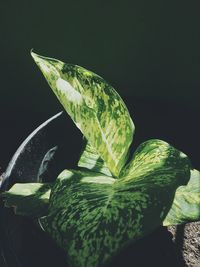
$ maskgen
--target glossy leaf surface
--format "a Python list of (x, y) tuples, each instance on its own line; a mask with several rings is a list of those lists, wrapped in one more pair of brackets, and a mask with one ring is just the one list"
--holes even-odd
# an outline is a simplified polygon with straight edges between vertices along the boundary
[(173, 202), (173, 204), (163, 223), (164, 226), (175, 225), (192, 221), (196, 221), (200, 220), (200, 172), (196, 170), (191, 170), (191, 174), (190, 179), (187, 185), (183, 186), (180, 186), (176, 191), (175, 198)]
[(67, 253), (70, 265), (74, 267), (89, 267), (102, 266), (120, 250), (128, 244), (147, 234), (160, 225), (168, 212), (173, 200), (176, 188), (182, 184), (186, 184), (189, 178), (190, 170), (189, 162), (186, 156), (163, 141), (157, 140), (151, 140), (142, 144), (136, 151), (133, 158), (125, 172), (125, 176), (118, 179), (89, 171), (81, 171), (65, 170), (58, 178), (52, 190), (50, 199), (48, 215), (40, 219), (40, 222), (44, 228)]
[(53, 91), (56, 95), (76, 125), (82, 132), (91, 145), (98, 153), (114, 176), (118, 176), (125, 163), (128, 150), (133, 138), (134, 126), (127, 109), (123, 101), (114, 89), (104, 79), (90, 71), (76, 65), (66, 64), (58, 60), (40, 56), (32, 52), (32, 56), (44, 75)]

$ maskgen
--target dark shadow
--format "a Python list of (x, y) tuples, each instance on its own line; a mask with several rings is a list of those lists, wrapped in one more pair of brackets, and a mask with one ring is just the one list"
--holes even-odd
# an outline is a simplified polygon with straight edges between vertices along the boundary
[(0, 237), (2, 242), (1, 247), (2, 256), (2, 260), (6, 259), (6, 263), (1, 267), (26, 267), (24, 266), (32, 267), (39, 266), (37, 267), (47, 266), (52, 267), (56, 266), (63, 267), (67, 267), (66, 258), (65, 254), (55, 243), (30, 219), (23, 217), (14, 215), (12, 209), (4, 209), (1, 211), (2, 219), (0, 225), (1, 226)]
[(176, 227), (175, 240), (175, 245), (174, 245), (177, 256), (177, 258), (178, 258), (181, 265), (179, 266), (183, 267), (187, 267), (187, 266), (184, 260), (183, 253), (184, 237), (185, 224), (181, 224), (183, 225), (179, 225)]
[(161, 227), (154, 232), (133, 244), (130, 245), (123, 250), (106, 266), (108, 267), (152, 267), (183, 267), (179, 262), (173, 247), (172, 235), (170, 233), (165, 227)]

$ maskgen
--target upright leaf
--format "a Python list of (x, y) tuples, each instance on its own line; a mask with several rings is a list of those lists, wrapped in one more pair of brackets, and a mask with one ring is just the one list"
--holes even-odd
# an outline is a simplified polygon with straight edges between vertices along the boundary
[(114, 176), (118, 176), (122, 167), (124, 166), (128, 150), (133, 138), (134, 126), (127, 109), (123, 101), (113, 88), (104, 79), (90, 71), (76, 65), (67, 64), (55, 59), (43, 57), (36, 54), (32, 53), (33, 58), (41, 70), (48, 82), (50, 86), (62, 104), (77, 126), (82, 132), (93, 148), (97, 151), (99, 156), (103, 159)]
[(92, 267), (101, 266), (108, 262), (117, 252), (131, 242), (136, 240), (150, 232), (161, 224), (166, 215), (169, 210), (173, 200), (176, 188), (180, 185), (186, 183), (189, 178), (190, 169), (190, 165), (187, 157), (163, 141), (155, 140), (150, 140), (141, 145), (136, 151), (128, 170), (126, 176), (117, 179), (88, 171), (71, 171), (65, 170), (58, 178), (52, 190), (49, 206), (49, 212), (47, 216), (39, 219), (43, 227), (67, 253), (71, 267)]
[(175, 225), (192, 221), (196, 221), (200, 220), (200, 172), (196, 170), (191, 170), (191, 174), (190, 179), (187, 185), (183, 186), (180, 186), (176, 191), (175, 197), (172, 206), (163, 223), (164, 226)]

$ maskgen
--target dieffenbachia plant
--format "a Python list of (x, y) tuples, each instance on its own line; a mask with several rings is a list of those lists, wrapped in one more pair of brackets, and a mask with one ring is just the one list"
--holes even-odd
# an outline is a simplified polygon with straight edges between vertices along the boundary
[(33, 57), (53, 91), (71, 118), (87, 140), (87, 144), (82, 154), (75, 170), (64, 170), (52, 184), (15, 184), (9, 191), (4, 193), (5, 205), (9, 207), (14, 206), (17, 214), (26, 215), (38, 218), (41, 226), (67, 253), (70, 266), (77, 267), (92, 267), (105, 265), (122, 248), (149, 233), (160, 225), (168, 225), (182, 223), (187, 221), (200, 219), (200, 176), (198, 170), (191, 170), (191, 166), (187, 156), (164, 141), (155, 139), (144, 142), (136, 149), (131, 159), (129, 159), (129, 148), (132, 143), (135, 128), (125, 104), (115, 90), (103, 79), (94, 73), (76, 65), (67, 64), (55, 59), (43, 57), (32, 52)]

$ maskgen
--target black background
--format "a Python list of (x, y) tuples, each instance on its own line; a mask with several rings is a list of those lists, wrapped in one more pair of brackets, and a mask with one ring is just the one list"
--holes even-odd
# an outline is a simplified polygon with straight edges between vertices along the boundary
[[(199, 124), (200, 104), (200, 25), (198, 1), (151, 1), (143, 0), (133, 1), (129, 0), (117, 1), (74, 0), (68, 1), (21, 1), (1, 0), (0, 5), (0, 99), (0, 165), (4, 170), (10, 158), (18, 146), (31, 131), (42, 122), (62, 109), (30, 56), (30, 49), (34, 48), (35, 52), (43, 55), (57, 58), (70, 63), (78, 64), (95, 72), (103, 77), (115, 87), (127, 104), (136, 126), (135, 145), (150, 138), (158, 138), (166, 140), (190, 156), (195, 168), (200, 168), (199, 151), (199, 143), (200, 131)], [(79, 139), (80, 135), (73, 132), (73, 123), (68, 119), (69, 130), (67, 138)], [(66, 154), (75, 153), (72, 145)]]

